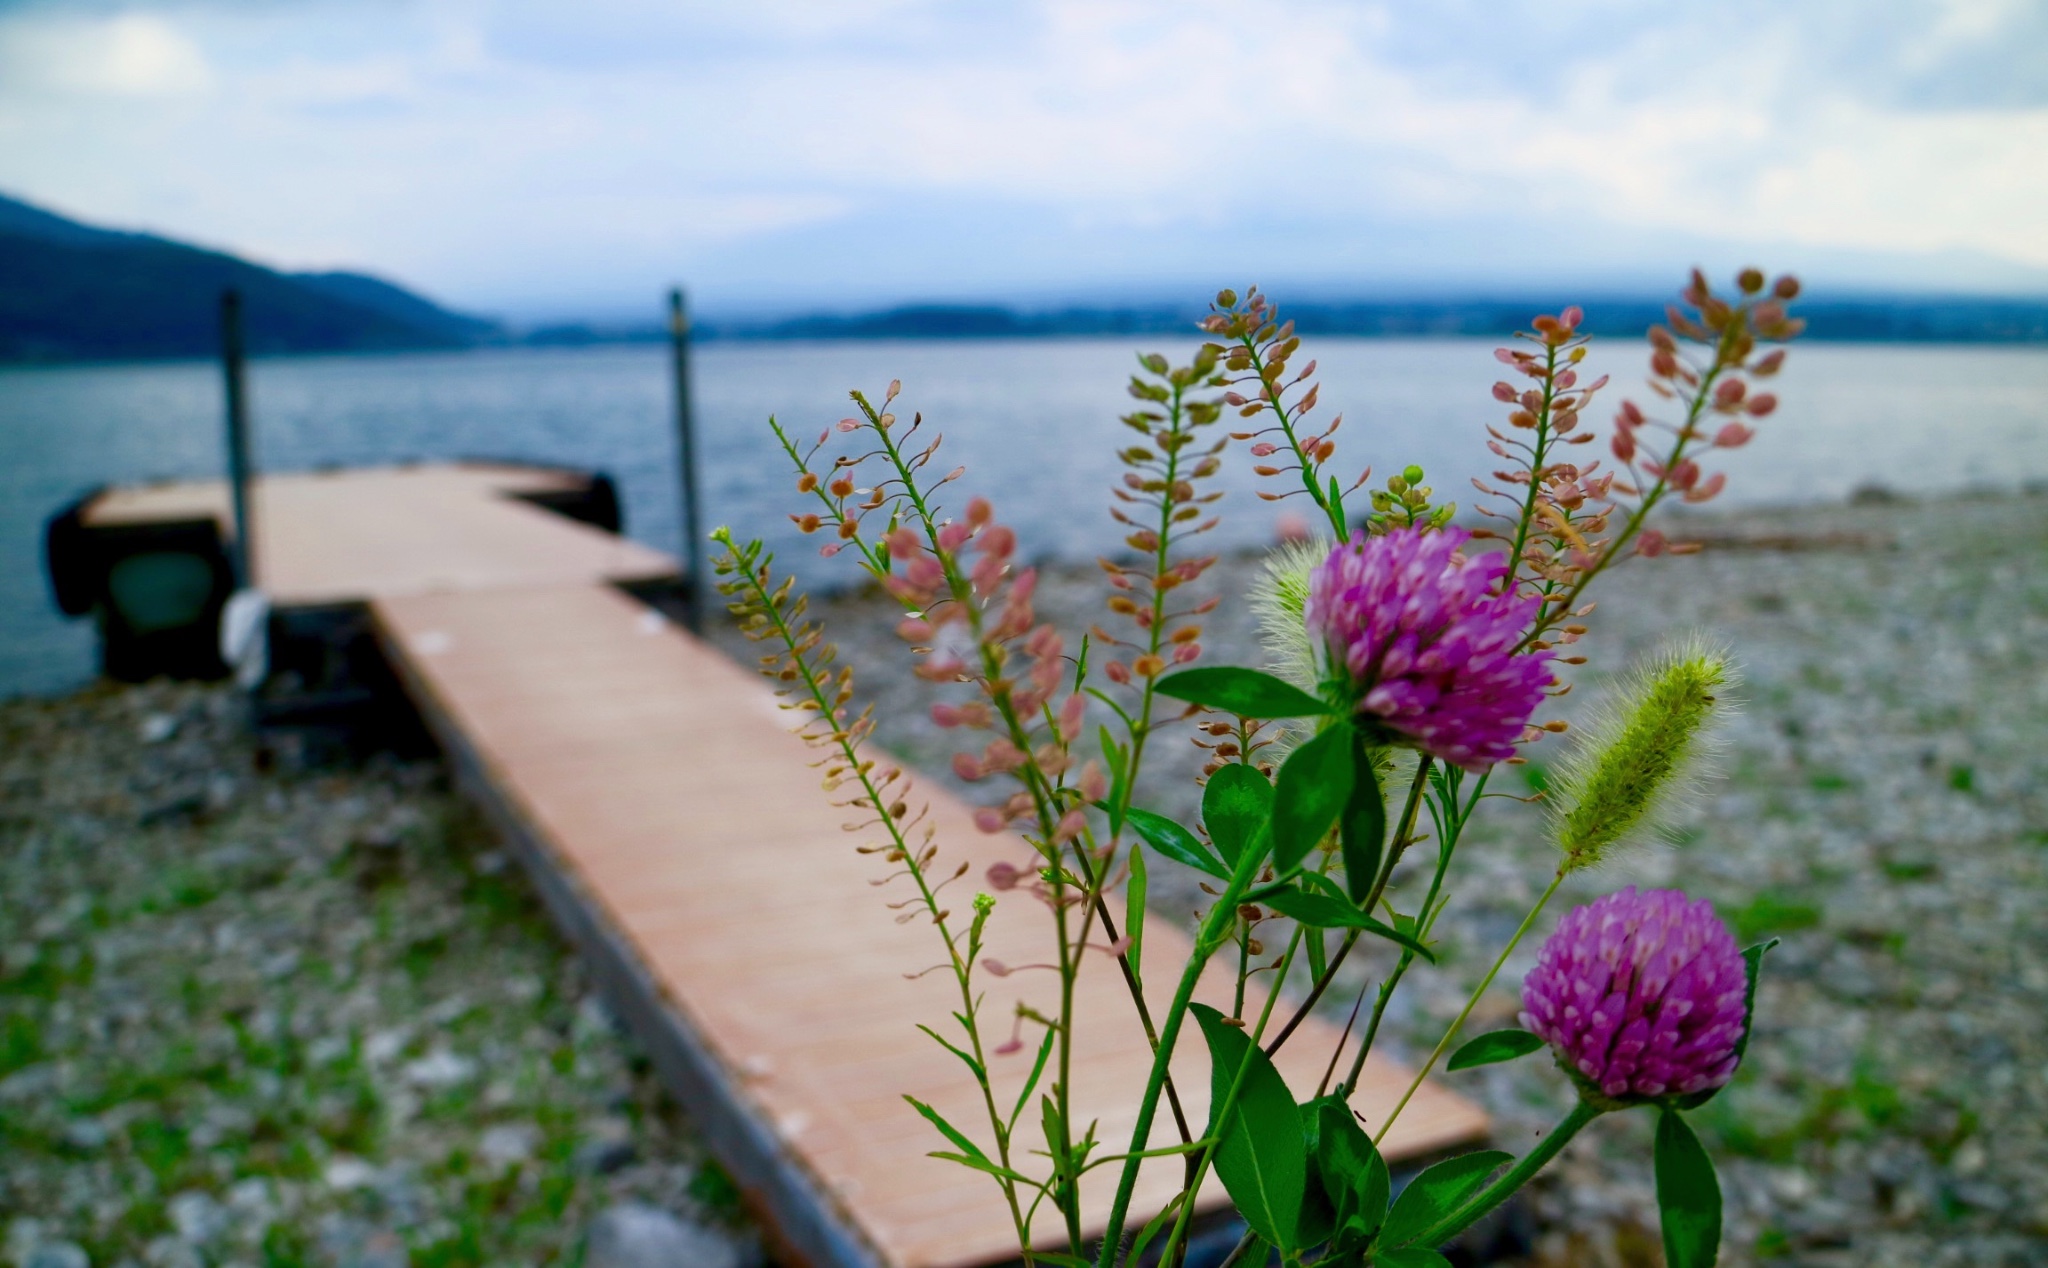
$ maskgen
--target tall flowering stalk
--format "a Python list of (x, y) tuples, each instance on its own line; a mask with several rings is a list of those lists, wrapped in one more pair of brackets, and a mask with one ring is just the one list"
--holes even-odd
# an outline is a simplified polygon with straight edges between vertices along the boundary
[[(1590, 587), (1621, 558), (1686, 551), (1650, 521), (1666, 500), (1709, 501), (1725, 486), (1708, 455), (1746, 442), (1777, 401), (1753, 387), (1781, 365), (1797, 283), (1746, 270), (1723, 298), (1697, 272), (1651, 340), (1651, 388), (1676, 414), (1663, 421), (1624, 401), (1602, 455), (1588, 413), (1607, 378), (1584, 378), (1590, 347), (1578, 308), (1540, 317), (1499, 359), (1519, 380), (1493, 386), (1508, 415), (1486, 442), (1504, 465), (1479, 485), (1490, 528), (1466, 529), (1411, 465), (1349, 507), (1371, 470), (1346, 483), (1328, 473), (1341, 419), (1316, 420), (1319, 391), (1299, 334), (1264, 294), (1223, 291), (1201, 326), (1210, 337), (1183, 366), (1143, 356), (1111, 511), (1126, 552), (1102, 559), (1110, 618), (1075, 641), (1036, 614), (1037, 576), (988, 499), (944, 502), (962, 469), (937, 473), (938, 439), (894, 412), (900, 384), (803, 445), (773, 422), (806, 503), (791, 518), (831, 556), (847, 552), (903, 609), (897, 631), (937, 690), (933, 721), (970, 739), (952, 758), (958, 777), (991, 790), (974, 813), (980, 829), (1022, 838), (1030, 862), (992, 867), (963, 924), (943, 895), (966, 871), (946, 873), (906, 773), (865, 747), (874, 721), (761, 547), (723, 535), (725, 587), (750, 634), (777, 647), (762, 663), (807, 716), (805, 736), (827, 751), (827, 786), (863, 813), (875, 850), (914, 888), (898, 915), (934, 925), (962, 999), (955, 1037), (926, 1031), (959, 1058), (984, 1093), (986, 1144), (912, 1097), (948, 1144), (935, 1155), (988, 1173), (1004, 1194), (1026, 1262), (1179, 1263), (1201, 1184), (1213, 1169), (1249, 1226), (1234, 1262), (1275, 1250), (1285, 1263), (1441, 1265), (1437, 1248), (1517, 1191), (1598, 1115), (1647, 1104), (1660, 1115), (1654, 1163), (1670, 1264), (1711, 1264), (1719, 1234), (1719, 1186), (1682, 1114), (1718, 1092), (1740, 1065), (1762, 947), (1740, 954), (1710, 908), (1673, 892), (1611, 894), (1567, 915), (1524, 986), (1524, 1027), (1454, 1044), (1472, 1010), (1555, 895), (1623, 843), (1653, 834), (1663, 811), (1691, 787), (1734, 672), (1718, 649), (1686, 646), (1627, 678), (1561, 769), (1548, 820), (1560, 853), (1549, 883), (1388, 1116), (1365, 1125), (1348, 1106), (1394, 993), (1430, 951), (1434, 926), (1460, 876), (1456, 850), (1497, 766), (1565, 722), (1543, 716), (1588, 629)], [(1425, 1171), (1393, 1202), (1377, 1145), (1442, 1058), (1451, 1071), (1528, 1054), (1553, 1047), (1576, 1101), (1554, 1132), (1526, 1155), (1468, 1153)], [(1193, 548), (1214, 525), (1215, 477), (1233, 438), (1245, 446), (1270, 500), (1307, 497), (1329, 535), (1282, 549), (1255, 594), (1273, 670), (1203, 664), (1203, 619), (1224, 597), (1188, 598), (1217, 560)], [(1076, 981), (1099, 958), (1115, 962), (1153, 1052), (1132, 1135), (1116, 1154), (1072, 1113)], [(1012, 971), (981, 955), (981, 933), (997, 903), (1021, 899), (1044, 907), (1056, 941), (1057, 1007), (1019, 1010), (1012, 1039), (989, 1046), (976, 978)], [(1392, 963), (1357, 995), (1315, 1098), (1297, 1105), (1271, 1063), (1359, 947), (1379, 947)], [(1213, 902), (1196, 915), (1192, 955), (1171, 969), (1144, 962), (1144, 912), (1152, 867), (1192, 867)], [(1185, 825), (1137, 804), (1141, 772), (1165, 730), (1183, 724), (1207, 754), (1200, 822)], [(1028, 1144), (990, 1091), (990, 1063), (1037, 1053), (1019, 1109), (1044, 1078), (1039, 1140)], [(1193, 1123), (1168, 1067), (1191, 1019), (1211, 1057), (1210, 1117)], [(1161, 1210), (1130, 1209), (1141, 1163), (1168, 1154), (1183, 1159), (1182, 1191)], [(1232, 1014), (1192, 1002), (1205, 966), (1228, 947), (1238, 961)], [(1304, 998), (1285, 1009), (1277, 986), (1249, 1010), (1252, 973), (1283, 983), (1306, 965)], [(1083, 1227), (1083, 1185), (1115, 1177), (1106, 1226)], [(1049, 1205), (1063, 1229), (1053, 1246), (1035, 1240), (1036, 1215)], [(1175, 982), (1164, 1011), (1147, 1004), (1146, 974)], [(1226, 409), (1250, 429), (1214, 436)]]

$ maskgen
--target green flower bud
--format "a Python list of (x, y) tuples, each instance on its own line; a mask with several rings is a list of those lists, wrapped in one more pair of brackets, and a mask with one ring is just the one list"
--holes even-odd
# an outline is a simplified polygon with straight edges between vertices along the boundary
[(1320, 539), (1286, 543), (1269, 556), (1250, 591), (1251, 608), (1259, 623), (1269, 669), (1277, 675), (1312, 693), (1319, 690), (1321, 674), (1318, 652), (1304, 622), (1311, 573), (1327, 557), (1331, 543)]
[(1662, 651), (1628, 675), (1595, 711), (1595, 716), (1578, 731), (1578, 741), (1553, 775), (1548, 798), (1566, 873), (1598, 864), (1614, 846), (1659, 833), (1672, 812), (1695, 792), (1715, 747), (1710, 724), (1731, 707), (1726, 695), (1736, 683), (1736, 673), (1725, 651), (1694, 639)]

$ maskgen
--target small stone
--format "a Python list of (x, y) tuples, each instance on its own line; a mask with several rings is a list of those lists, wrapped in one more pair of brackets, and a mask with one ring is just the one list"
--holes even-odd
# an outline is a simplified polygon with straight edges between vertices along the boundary
[(745, 1261), (740, 1248), (723, 1234), (684, 1222), (665, 1211), (641, 1203), (627, 1202), (609, 1208), (597, 1216), (589, 1229), (584, 1268), (706, 1268), (742, 1268)]
[(537, 1148), (539, 1132), (531, 1125), (520, 1122), (495, 1125), (484, 1132), (479, 1141), (478, 1151), (486, 1161), (501, 1169), (530, 1160)]
[(261, 1177), (249, 1177), (238, 1182), (229, 1190), (227, 1205), (235, 1211), (246, 1214), (259, 1214), (265, 1212), (272, 1203), (271, 1187), (268, 1181)]
[(96, 1118), (78, 1118), (65, 1126), (64, 1135), (66, 1143), (77, 1149), (88, 1151), (98, 1150), (106, 1145), (110, 1137), (108, 1129)]
[(167, 1236), (154, 1239), (145, 1249), (143, 1258), (150, 1268), (206, 1268), (203, 1256), (189, 1243), (176, 1237)]
[(53, 1242), (40, 1244), (22, 1260), (23, 1268), (91, 1268), (90, 1258), (84, 1249), (71, 1242)]
[(229, 1215), (225, 1208), (209, 1194), (198, 1191), (185, 1191), (174, 1196), (167, 1205), (168, 1212), (180, 1238), (195, 1245), (205, 1245), (216, 1239), (228, 1227)]
[(408, 1041), (407, 1031), (403, 1027), (377, 1031), (365, 1041), (363, 1052), (366, 1060), (373, 1063), (387, 1062), (398, 1056), (405, 1048)]
[(591, 1175), (609, 1175), (632, 1163), (637, 1155), (636, 1145), (629, 1137), (610, 1136), (592, 1139), (578, 1146), (573, 1156), (573, 1166), (580, 1172)]
[(367, 1187), (377, 1179), (378, 1173), (374, 1166), (358, 1158), (344, 1156), (333, 1160), (325, 1169), (323, 1178), (329, 1187), (338, 1190), (347, 1190)]
[(163, 713), (152, 713), (145, 716), (138, 727), (138, 736), (144, 744), (158, 744), (169, 740), (175, 735), (179, 727), (179, 721), (175, 716)]
[(456, 1086), (469, 1081), (476, 1075), (477, 1067), (473, 1060), (458, 1055), (446, 1049), (437, 1049), (427, 1055), (408, 1064), (403, 1071), (405, 1079), (416, 1086), (428, 1088), (444, 1088)]

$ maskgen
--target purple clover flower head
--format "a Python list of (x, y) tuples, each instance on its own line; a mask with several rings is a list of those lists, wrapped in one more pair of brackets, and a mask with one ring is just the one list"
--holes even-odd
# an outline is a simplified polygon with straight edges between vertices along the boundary
[(1449, 763), (1476, 771), (1508, 758), (1552, 679), (1548, 651), (1515, 652), (1540, 602), (1502, 590), (1509, 562), (1498, 552), (1469, 557), (1461, 550), (1471, 535), (1463, 530), (1403, 527), (1376, 537), (1360, 535), (1336, 547), (1311, 575), (1304, 616), (1308, 631), (1327, 646), (1333, 668), (1343, 671), (1357, 695), (1357, 713), (1394, 736)]
[(1730, 932), (1707, 901), (1691, 902), (1677, 889), (1640, 892), (1630, 887), (1570, 911), (1542, 947), (1537, 964), (1524, 980), (1522, 1026), (1551, 1044), (1563, 1065), (1606, 1099), (1625, 1102), (1696, 1093), (1725, 1085), (1735, 1072), (1746, 1024), (1747, 966)]

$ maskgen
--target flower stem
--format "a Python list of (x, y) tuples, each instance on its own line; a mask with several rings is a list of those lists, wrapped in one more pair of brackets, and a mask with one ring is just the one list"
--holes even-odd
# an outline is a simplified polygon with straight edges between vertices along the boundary
[(1497, 1180), (1463, 1206), (1424, 1232), (1413, 1244), (1431, 1248), (1440, 1246), (1485, 1216), (1525, 1185), (1586, 1125), (1603, 1112), (1581, 1099), (1569, 1114), (1533, 1149)]
[(1561, 870), (1529, 912), (1484, 977), (1472, 993), (1457, 1017), (1445, 1032), (1428, 1059), (1418, 1072), (1374, 1138), (1376, 1144), (1384, 1140), (1394, 1122), (1455, 1039), (1479, 1001), (1565, 879), (1565, 873)]
[(1165, 1080), (1168, 1064), (1206, 960), (1228, 935), (1237, 917), (1238, 904), (1264, 860), (1261, 850), (1244, 849), (1229, 882), (1204, 921), (1168, 1009), (1140, 1104), (1137, 1119), (1102, 1241), (1099, 1259), (1100, 1268), (1112, 1268), (1124, 1233), (1130, 1204), (1142, 1159), (1136, 1156), (1145, 1151)]

